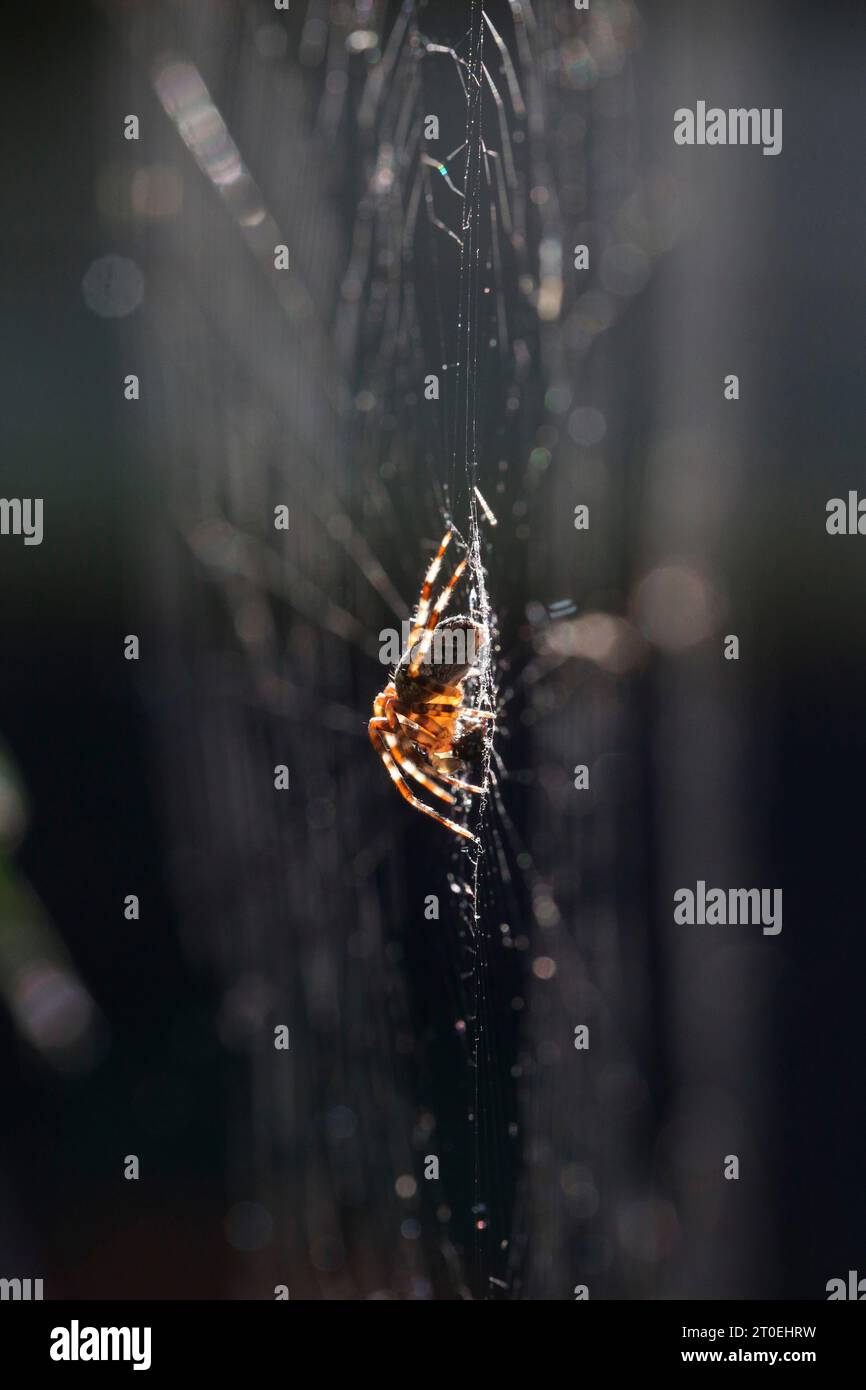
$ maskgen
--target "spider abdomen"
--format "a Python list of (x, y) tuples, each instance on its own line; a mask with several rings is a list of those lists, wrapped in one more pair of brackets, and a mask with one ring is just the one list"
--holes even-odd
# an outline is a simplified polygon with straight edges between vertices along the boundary
[[(394, 674), (394, 683), (399, 699), (406, 704), (419, 704), (436, 695), (451, 696), (449, 703), (457, 703), (454, 697), (462, 697), (462, 682), (475, 665), (479, 655), (488, 639), (486, 629), (469, 617), (459, 615), (441, 620), (435, 629), (419, 638), (412, 648), (403, 654)], [(425, 642), (427, 647), (424, 658), (415, 675), (409, 673)]]

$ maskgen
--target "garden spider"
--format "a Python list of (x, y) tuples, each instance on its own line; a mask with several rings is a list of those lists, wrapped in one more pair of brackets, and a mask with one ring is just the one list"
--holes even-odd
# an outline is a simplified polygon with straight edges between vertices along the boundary
[(466, 557), (462, 558), (431, 608), (431, 590), (452, 537), (450, 528), (445, 534), (425, 576), (408, 642), (389, 684), (376, 696), (368, 728), (371, 741), (401, 795), (415, 808), (476, 845), (480, 843), (471, 831), (437, 812), (413, 793), (405, 778), (409, 776), (441, 800), (453, 806), (457, 799), (447, 787), (480, 795), (484, 789), (453, 776), (455, 768), (479, 756), (483, 748), (484, 722), (494, 718), (493, 712), (464, 705), (463, 681), (473, 670), (474, 657), (490, 638), (486, 628), (465, 615), (438, 621), (467, 565)]

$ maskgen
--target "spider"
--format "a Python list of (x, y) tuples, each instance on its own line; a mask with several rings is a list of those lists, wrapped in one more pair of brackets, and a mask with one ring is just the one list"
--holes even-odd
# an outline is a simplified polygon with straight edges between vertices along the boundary
[[(478, 845), (478, 839), (469, 829), (442, 815), (414, 794), (405, 777), (410, 777), (442, 801), (453, 806), (457, 799), (447, 788), (481, 795), (483, 789), (454, 776), (455, 768), (478, 757), (482, 751), (484, 723), (494, 718), (493, 712), (464, 705), (463, 682), (473, 669), (472, 657), (488, 640), (487, 628), (468, 617), (460, 616), (439, 620), (467, 564), (464, 556), (431, 607), (431, 591), (453, 532), (447, 530), (425, 576), (408, 642), (391, 681), (376, 697), (368, 727), (370, 739), (401, 795), (416, 809), (428, 815), (458, 835)], [(432, 652), (434, 657), (446, 656), (445, 660), (430, 660), (433, 641), (440, 650)]]

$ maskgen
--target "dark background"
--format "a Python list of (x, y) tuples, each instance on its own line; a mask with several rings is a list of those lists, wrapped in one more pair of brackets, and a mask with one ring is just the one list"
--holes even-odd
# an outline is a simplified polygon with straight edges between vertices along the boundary
[[(363, 21), (337, 5), (326, 16), (334, 47), (301, 62), (307, 8), (198, 3), (60, 8), (50, 19), (17, 7), (4, 81), (17, 171), (6, 217), (3, 495), (45, 497), (44, 545), (0, 541), (4, 629), (0, 729), (27, 821), (7, 815), (3, 872), (0, 1136), (0, 1276), (45, 1277), (47, 1297), (270, 1298), (280, 1282), (296, 1297), (569, 1298), (579, 1282), (595, 1297), (813, 1298), (865, 1259), (861, 858), (864, 681), (863, 538), (828, 538), (824, 505), (860, 483), (864, 445), (862, 11), (847, 5), (653, 3), (597, 7), (630, 42), (590, 79), (580, 65), (583, 16), (540, 5), (534, 66), (521, 60), (505, 6), (490, 7), (526, 91), (541, 84), (547, 124), (516, 152), (526, 254), (505, 245), (499, 299), (524, 350), (484, 361), (479, 393), (479, 484), (499, 517), (484, 549), (500, 628), (502, 794), (488, 808), (476, 955), (460, 907), (466, 865), (447, 835), (397, 799), (365, 740), (380, 629), (398, 622), (353, 536), (410, 603), (448, 508), (465, 524), (464, 461), (448, 462), (457, 400), (424, 417), (412, 385), (452, 338), (458, 282), (454, 249), (422, 223), (403, 274), (417, 294), (405, 341), (387, 330), (396, 262), (371, 258), (354, 299), (345, 282), (366, 226), (378, 251), (400, 244), (400, 210), (365, 207), (371, 173), (400, 108), (442, 111), (445, 149), (459, 144), (464, 107), (446, 59), (425, 59), (420, 93), (399, 66), (371, 127), (357, 118), (367, 59), (352, 57), (338, 112), (324, 100), (351, 31), (392, 28), (396, 6)], [(169, 47), (197, 66), (291, 251), (313, 309), (286, 302), (155, 98), (150, 67)], [(784, 109), (784, 151), (677, 149), (672, 110), (697, 101)], [(784, 888), (784, 930), (673, 927), (670, 895), (695, 881)], [(618, 673), (581, 655), (579, 627), (551, 658), (551, 603), (619, 619), (640, 650)], [(182, 178), (183, 204), (171, 218), (134, 217), (104, 191), (124, 163), (172, 165)], [(128, 318), (89, 313), (80, 285), (91, 261), (110, 252), (132, 257), (145, 273), (145, 300)], [(562, 315), (542, 322), (518, 279), (537, 270), (541, 241), (559, 236), (565, 249)], [(648, 274), (632, 295), (611, 292), (595, 250), (644, 236)], [(608, 420), (600, 448), (577, 444), (547, 393), (561, 382)], [(696, 586), (653, 606), (642, 583), (670, 563), (701, 576)], [(457, 44), (469, 21), (457, 3), (420, 12), (424, 34)], [(274, 559), (268, 517), (277, 500), (292, 506), (291, 551)], [(569, 269), (576, 240), (593, 246), (592, 301)], [(682, 638), (685, 600), (708, 604), (705, 631)], [(480, 1020), (478, 1064), (455, 1025), (474, 1012)], [(293, 793), (282, 801), (270, 789), (274, 763), (290, 764)], [(593, 516), (587, 539), (572, 530), (573, 505), (588, 500)], [(144, 399), (124, 404), (118, 382), (139, 371)], [(571, 791), (575, 763), (591, 764), (592, 794)], [(143, 119), (139, 145), (119, 139), (128, 110)], [(741, 401), (721, 400), (725, 372), (740, 373)], [(740, 634), (739, 665), (720, 659), (727, 632)], [(723, 1155), (740, 1154), (740, 1182), (721, 1180)], [(269, 1045), (277, 1022), (291, 1026), (289, 1055)], [(128, 632), (143, 638), (137, 666), (121, 659)], [(124, 921), (123, 896), (141, 894), (142, 920)], [(578, 1023), (591, 1025), (591, 1053), (570, 1047)], [(440, 1155), (441, 1181), (423, 1181), (425, 1154)], [(140, 1155), (141, 1180), (123, 1180), (124, 1155)], [(424, 920), (427, 894), (440, 895), (441, 921)], [(254, 38), (268, 25), (284, 26), (284, 44)], [(543, 178), (556, 208), (528, 196)]]

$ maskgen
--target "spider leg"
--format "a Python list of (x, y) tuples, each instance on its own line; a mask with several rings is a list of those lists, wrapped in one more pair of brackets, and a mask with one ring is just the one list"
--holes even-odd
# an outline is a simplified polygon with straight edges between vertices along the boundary
[[(439, 700), (420, 703), (416, 708), (426, 713), (434, 713), (438, 711), (454, 713), (455, 707), (453, 703), (443, 703)], [(494, 719), (497, 712), (466, 706), (459, 709), (460, 716), (475, 716), (481, 719)]]
[(409, 675), (415, 677), (426, 659), (432, 642), (432, 635), (441, 615), (450, 599), (451, 595), (466, 567), (468, 557), (464, 556), (457, 565), (447, 585), (443, 588), (424, 625), (423, 631), (417, 652), (409, 667)]
[[(421, 737), (414, 740), (433, 757), (440, 756), (450, 756), (450, 752), (434, 747), (439, 738), (429, 739), (430, 734), (437, 735), (450, 744), (450, 732), (446, 726), (440, 728), (434, 720), (418, 715), (419, 723), (405, 716), (399, 715), (401, 727), (416, 730)], [(433, 766), (432, 771), (438, 779), (463, 791), (478, 794), (483, 793), (483, 788), (470, 784), (455, 777), (438, 766)], [(424, 785), (428, 785), (423, 775), (417, 777)], [(432, 745), (427, 749), (428, 741)]]
[[(383, 736), (389, 752), (402, 771), (412, 777), (434, 795), (451, 805), (455, 804), (456, 799), (430, 775), (420, 768), (413, 758), (405, 753), (402, 748), (398, 736), (389, 730), (383, 730)], [(436, 771), (435, 776), (439, 777)]]
[(414, 710), (415, 719), (397, 710), (395, 700), (384, 700), (380, 695), (374, 703), (374, 713), (377, 725), (383, 729), (387, 726), (397, 738), (401, 739), (403, 729), (410, 729), (415, 736), (410, 740), (426, 749), (434, 749), (447, 734), (449, 725), (453, 720), (443, 725), (438, 718), (423, 715)]
[(377, 751), (381, 751), (381, 744), (383, 739), (391, 758), (400, 766), (401, 770), (407, 773), (435, 795), (453, 805), (456, 799), (422, 770), (413, 759), (401, 749), (399, 736), (392, 731), (393, 727), (388, 716), (372, 719), (368, 726), (371, 738), (378, 738)]
[(380, 714), (384, 709), (386, 704), (395, 693), (395, 688), (393, 682), (387, 685), (385, 689), (377, 694), (374, 701), (374, 707)]
[(418, 701), (414, 704), (413, 708), (432, 713), (437, 711), (455, 713), (458, 707), (462, 708), (463, 693), (462, 684), (450, 686), (435, 682), (425, 676), (424, 687), (430, 692), (429, 697)]
[(410, 650), (422, 632), (428, 617), (430, 604), (430, 596), (433, 584), (439, 572), (443, 556), (452, 538), (452, 532), (450, 527), (441, 540), (439, 547), (426, 573), (420, 593), (416, 614), (408, 643), (408, 649)]
[(413, 717), (401, 714), (397, 716), (402, 727), (410, 729), (417, 734), (415, 741), (427, 750), (434, 751), (441, 751), (438, 746), (441, 742), (447, 743), (450, 739), (450, 731), (454, 722), (453, 718), (444, 719), (413, 709)]
[(437, 767), (435, 770), (436, 776), (446, 783), (464, 791), (476, 794), (483, 794), (483, 788), (478, 786), (467, 783), (457, 778)]
[(480, 842), (468, 829), (444, 817), (413, 794), (406, 782), (397, 764), (386, 747), (381, 744), (381, 736), (374, 720), (370, 722), (370, 737), (392, 780), (400, 793), (414, 809), (421, 811), (451, 830), (459, 836), (469, 840), (477, 846)]

